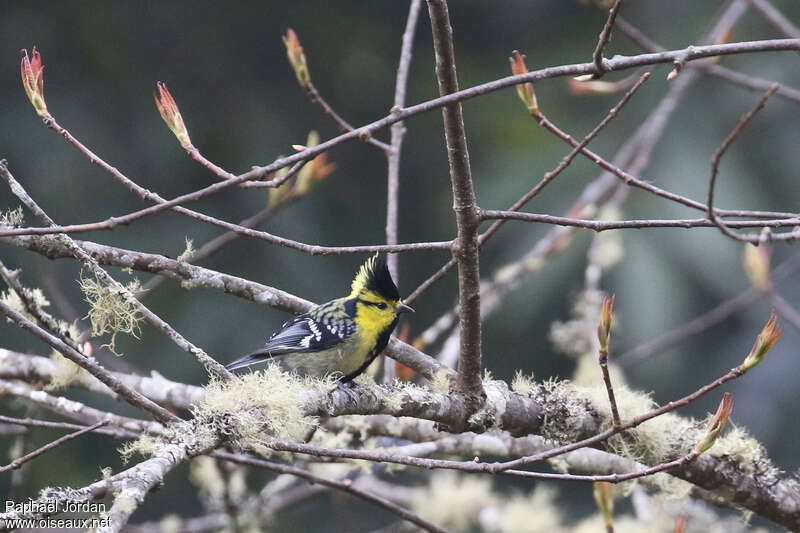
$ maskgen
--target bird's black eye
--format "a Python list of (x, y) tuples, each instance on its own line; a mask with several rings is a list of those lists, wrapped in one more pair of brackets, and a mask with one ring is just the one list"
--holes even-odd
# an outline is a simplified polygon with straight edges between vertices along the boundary
[(385, 303), (381, 302), (377, 303), (376, 302), (376, 307), (382, 310), (386, 309), (387, 307), (387, 305)]

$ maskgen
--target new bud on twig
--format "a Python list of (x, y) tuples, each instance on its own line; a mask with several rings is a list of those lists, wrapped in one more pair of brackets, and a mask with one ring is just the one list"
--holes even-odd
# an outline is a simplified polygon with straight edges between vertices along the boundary
[(157, 92), (154, 92), (154, 99), (158, 110), (162, 118), (179, 141), (182, 147), (186, 148), (191, 145), (191, 141), (180, 112), (173, 98), (167, 88), (162, 82), (157, 82)]
[(43, 66), (40, 54), (34, 46), (29, 59), (27, 49), (23, 49), (24, 56), (21, 61), (21, 77), (25, 91), (29, 99), (39, 116), (46, 116), (48, 113), (43, 94)]
[[(315, 185), (324, 179), (333, 172), (336, 166), (335, 164), (327, 162), (327, 153), (323, 152), (313, 159), (302, 168), (298, 174), (294, 190), (295, 194), (299, 196), (304, 195)], [(319, 135), (316, 131), (312, 130), (308, 135), (305, 147), (310, 148), (318, 145), (320, 140)]]
[(770, 315), (770, 318), (758, 336), (750, 352), (738, 369), (744, 372), (748, 371), (760, 363), (780, 337), (784, 329), (776, 331), (777, 323), (777, 316), (773, 310)]
[(288, 27), (286, 35), (282, 38), (286, 47), (288, 59), (296, 75), (298, 82), (302, 88), (307, 88), (310, 83), (310, 76), (306, 60), (303, 50), (295, 31)]
[(582, 81), (577, 78), (568, 78), (567, 81), (568, 87), (571, 93), (576, 96), (602, 94), (612, 94), (621, 90), (621, 87), (619, 83), (600, 80), (590, 80)]
[(675, 61), (674, 63), (673, 61), (674, 68), (668, 74), (666, 78), (667, 81), (671, 81), (675, 79), (679, 74), (682, 68), (682, 63), (677, 61)]
[(699, 455), (703, 453), (711, 447), (725, 426), (733, 409), (733, 397), (731, 393), (726, 392), (709, 424), (708, 430), (702, 440), (697, 444), (692, 453)]
[[(531, 114), (538, 114), (539, 110), (534, 88), (532, 83), (526, 82), (515, 86), (519, 97), (525, 105), (528, 110)], [(517, 75), (523, 74), (529, 72), (525, 63), (525, 56), (514, 50), (509, 60), (511, 66), (512, 74)]]
[(757, 246), (746, 242), (742, 259), (743, 268), (752, 286), (761, 291), (767, 291), (770, 287), (770, 281), (769, 277), (770, 269), (770, 260), (771, 250), (769, 245), (763, 244)]
[(599, 511), (603, 518), (605, 524), (608, 531), (613, 531), (613, 516), (614, 504), (612, 492), (612, 484), (609, 482), (595, 482), (593, 485), (593, 495)]
[(600, 359), (606, 359), (608, 355), (608, 350), (610, 338), (610, 331), (613, 314), (613, 308), (615, 300), (615, 296), (613, 294), (611, 297), (605, 296), (603, 302), (600, 315), (598, 329), (597, 331), (600, 344)]

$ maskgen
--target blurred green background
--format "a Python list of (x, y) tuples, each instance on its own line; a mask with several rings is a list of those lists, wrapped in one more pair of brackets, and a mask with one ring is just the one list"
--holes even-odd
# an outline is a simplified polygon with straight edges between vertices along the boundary
[[(303, 95), (285, 58), (281, 35), (292, 26), (301, 38), (314, 83), (331, 105), (354, 126), (364, 124), (388, 114), (408, 2), (212, 2), (4, 1), (0, 10), (0, 153), (18, 179), (58, 223), (92, 222), (139, 209), (143, 203), (42, 125), (25, 97), (19, 78), (20, 49), (38, 46), (45, 64), (45, 100), (55, 118), (105, 160), (142, 185), (168, 198), (211, 184), (215, 177), (187, 157), (158, 115), (152, 99), (156, 81), (165, 81), (178, 103), (194, 143), (209, 159), (237, 174), (270, 162), (316, 128), (324, 140), (337, 135), (337, 128)], [(748, 287), (741, 265), (742, 246), (713, 229), (656, 229), (623, 232), (624, 260), (601, 280), (604, 289), (616, 293), (619, 328), (612, 341), (618, 354), (671, 329)], [(527, 55), (530, 69), (589, 60), (605, 15), (571, 0), (461, 2), (450, 5), (461, 88), (508, 75), (508, 54), (515, 48)], [(570, 376), (575, 362), (555, 352), (546, 336), (551, 322), (568, 318), (573, 297), (581, 290), (590, 232), (578, 232), (571, 248), (529, 278), (484, 327), (485, 365), (498, 378), (509, 379), (517, 368), (541, 378)], [(264, 230), (304, 242), (331, 245), (380, 244), (384, 238), (386, 166), (384, 154), (362, 142), (349, 142), (328, 153), (338, 169), (307, 197), (268, 222)], [(502, 209), (510, 205), (570, 150), (533, 123), (510, 88), (465, 102), (464, 110), (477, 197), (483, 208)], [(723, 158), (716, 205), (728, 208), (798, 211), (798, 104), (775, 97)], [(713, 78), (702, 78), (688, 91), (642, 177), (662, 187), (704, 201), (712, 153), (742, 113), (760, 96)], [(759, 301), (719, 326), (625, 370), (632, 384), (664, 402), (692, 391), (740, 362), (767, 318), (770, 304)], [(170, 281), (146, 301), (154, 311), (222, 362), (258, 347), (287, 316), (250, 302), (208, 291), (185, 291)], [(451, 239), (455, 232), (440, 111), (410, 118), (401, 163), (400, 242)], [(797, 329), (785, 322), (786, 332), (763, 367), (726, 388), (736, 395), (735, 422), (750, 429), (786, 471), (800, 466), (797, 450)], [(318, 302), (342, 295), (363, 256), (316, 256), (241, 238), (201, 265), (271, 285)], [(684, 48), (705, 33), (723, 1), (626, 1), (621, 14), (667, 48)], [(82, 485), (97, 478), (101, 466), (121, 467), (114, 441), (92, 436), (64, 447), (35, 462), (24, 489), (29, 496), (51, 484)], [(175, 214), (160, 214), (121, 228), (80, 238), (177, 257), (189, 237), (198, 246), (221, 232)], [(196, 362), (146, 324), (141, 339), (119, 338), (124, 361), (144, 371), (156, 370), (171, 379), (201, 384), (205, 374)], [(620, 96), (571, 96), (562, 78), (536, 85), (540, 107), (555, 123), (578, 138), (591, 129)], [(3, 245), (0, 254), (10, 268), (22, 268), (28, 285), (57, 284), (80, 317), (88, 311), (75, 281), (80, 271), (73, 262), (53, 261)], [(653, 68), (654, 76), (591, 147), (609, 159), (668, 89), (666, 65)], [(511, 222), (485, 247), (480, 266), (485, 276), (529, 250), (550, 226)], [(560, 215), (599, 170), (580, 157), (526, 210)], [(782, 53), (725, 57), (721, 64), (751, 75), (800, 87), (797, 54)], [(436, 96), (430, 29), (423, 7), (416, 36), (407, 103), (414, 104)], [(268, 199), (265, 190), (229, 190), (192, 207), (226, 220), (237, 221), (259, 210)], [(195, 515), (197, 504), (181, 470), (136, 515), (136, 521), (173, 511)], [(456, 281), (453, 273), (416, 301), (410, 335), (419, 333), (454, 304)], [(327, 501), (337, 519), (317, 526), (316, 531), (365, 530), (388, 521), (380, 512), (364, 516), (346, 495)], [(400, 256), (400, 292), (407, 294), (448, 258), (443, 252), (414, 252)], [(624, 207), (628, 218), (698, 217), (698, 213), (633, 190)], [(732, 41), (783, 37), (752, 11), (736, 25)], [(50, 350), (3, 321), (0, 328), (3, 347), (47, 355)], [(640, 53), (640, 49), (617, 30), (605, 55)], [(712, 394), (681, 411), (698, 417), (715, 408), (719, 396)], [(795, 275), (777, 286), (788, 302), (800, 302), (800, 284)], [(787, 0), (773, 2), (794, 20), (800, 20), (800, 3)], [(565, 485), (560, 490), (589, 502), (587, 486)], [(793, 246), (776, 245), (773, 260), (776, 264), (796, 252)], [(9, 192), (0, 189), (0, 210), (19, 205)], [(19, 416), (25, 406), (2, 398), (2, 410)], [(110, 407), (105, 399), (71, 391), (68, 396)], [(34, 441), (44, 443), (55, 435), (37, 430)], [(122, 282), (131, 277), (114, 270)]]

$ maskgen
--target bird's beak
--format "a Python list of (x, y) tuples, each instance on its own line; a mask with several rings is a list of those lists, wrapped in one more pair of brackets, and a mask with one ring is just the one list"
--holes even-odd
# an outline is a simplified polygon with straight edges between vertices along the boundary
[(399, 303), (396, 309), (396, 313), (398, 314), (407, 313), (414, 313), (415, 311), (413, 308), (401, 302), (402, 303)]

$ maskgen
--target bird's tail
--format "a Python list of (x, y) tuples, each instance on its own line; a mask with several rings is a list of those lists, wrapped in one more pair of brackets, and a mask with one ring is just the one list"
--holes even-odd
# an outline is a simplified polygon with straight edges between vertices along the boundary
[(265, 361), (272, 358), (272, 354), (266, 350), (259, 350), (243, 357), (225, 366), (228, 371), (245, 367)]

